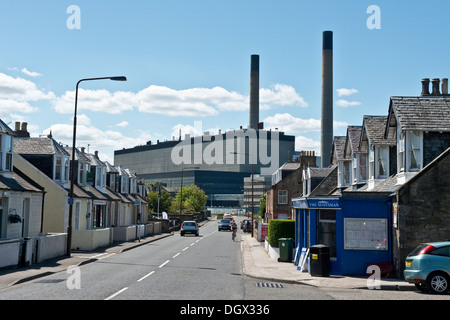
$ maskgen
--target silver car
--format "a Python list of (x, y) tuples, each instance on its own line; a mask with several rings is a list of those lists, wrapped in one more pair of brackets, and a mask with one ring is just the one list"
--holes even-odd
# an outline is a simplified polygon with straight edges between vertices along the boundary
[(405, 263), (404, 277), (406, 282), (413, 283), (419, 290), (438, 294), (444, 294), (449, 291), (450, 283), (450, 242), (432, 242), (430, 243), (422, 243), (407, 256)]
[(181, 232), (181, 236), (183, 236), (186, 234), (195, 234), (195, 236), (199, 236), (199, 229), (197, 224), (196, 221), (184, 221), (182, 224), (180, 234)]

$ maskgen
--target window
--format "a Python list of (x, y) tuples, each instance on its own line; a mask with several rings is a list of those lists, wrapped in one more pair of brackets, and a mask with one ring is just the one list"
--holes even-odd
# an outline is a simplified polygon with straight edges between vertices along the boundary
[(374, 179), (375, 175), (375, 163), (374, 158), (375, 160), (375, 149), (374, 145), (372, 145), (370, 146), (369, 155), (369, 175), (370, 179)]
[(69, 181), (69, 160), (68, 158), (64, 158), (64, 181)]
[(115, 191), (115, 174), (110, 174), (110, 181), (109, 186), (111, 190)]
[(57, 181), (61, 181), (61, 177), (62, 163), (62, 158), (60, 157), (56, 157), (55, 174), (55, 180)]
[(388, 147), (382, 146), (381, 145), (378, 149), (377, 156), (377, 169), (378, 171), (377, 178), (387, 178), (388, 174), (388, 154), (389, 152)]
[(400, 132), (397, 144), (397, 164), (398, 172), (406, 171), (405, 170), (405, 132), (403, 131), (401, 132)]
[(5, 167), (5, 171), (12, 171), (13, 169), (13, 164), (12, 159), (13, 159), (12, 155), (13, 147), (13, 139), (11, 136), (7, 135), (6, 136), (6, 150)]
[(330, 257), (336, 257), (336, 210), (318, 210), (319, 214), (318, 215), (318, 232), (317, 236), (318, 243), (326, 245), (330, 247)]
[(351, 161), (344, 161), (343, 164), (343, 185), (348, 185), (351, 183), (350, 179), (351, 181), (350, 162)]
[(416, 131), (412, 131), (410, 132), (409, 133), (409, 146), (410, 166), (410, 170), (412, 171), (416, 171), (420, 170), (421, 166), (421, 162), (420, 141), (421, 141), (420, 136), (420, 132)]
[(365, 154), (360, 154), (358, 155), (359, 161), (359, 181), (366, 181), (367, 179), (367, 155)]
[(288, 202), (288, 191), (286, 190), (278, 190), (278, 204), (287, 204)]
[(85, 185), (86, 183), (86, 165), (84, 163), (80, 163), (78, 164), (79, 168), (78, 173), (79, 173), (78, 178), (78, 183), (81, 185)]

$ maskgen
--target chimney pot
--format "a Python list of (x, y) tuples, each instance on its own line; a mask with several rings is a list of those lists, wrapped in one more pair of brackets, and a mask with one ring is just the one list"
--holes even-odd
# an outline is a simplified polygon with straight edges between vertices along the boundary
[(444, 78), (440, 81), (442, 81), (442, 94), (444, 95), (448, 95), (448, 78)]
[(98, 151), (95, 151), (94, 153), (97, 158), (98, 158)]
[(84, 153), (85, 153), (85, 147), (81, 147), (81, 152)]
[(432, 95), (440, 95), (440, 88), (439, 90), (440, 79), (436, 78), (432, 79)]
[(429, 87), (430, 79), (428, 78), (424, 78), (421, 80), (422, 84), (422, 91), (421, 96), (430, 95)]
[(20, 122), (15, 122), (15, 131), (19, 131), (20, 129)]

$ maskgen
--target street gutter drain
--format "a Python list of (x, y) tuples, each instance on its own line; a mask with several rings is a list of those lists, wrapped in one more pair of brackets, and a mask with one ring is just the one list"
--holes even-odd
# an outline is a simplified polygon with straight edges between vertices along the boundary
[(267, 288), (283, 288), (283, 285), (278, 283), (263, 283), (260, 282), (256, 283), (257, 288), (258, 287)]

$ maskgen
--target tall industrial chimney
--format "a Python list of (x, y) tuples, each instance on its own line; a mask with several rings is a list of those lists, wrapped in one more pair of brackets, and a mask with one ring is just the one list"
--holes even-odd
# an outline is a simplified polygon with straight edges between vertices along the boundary
[(328, 167), (331, 163), (331, 153), (333, 137), (333, 36), (332, 31), (323, 31), (323, 45), (322, 68), (322, 94), (321, 117), (321, 167), (324, 168)]
[(259, 55), (251, 55), (251, 62), (250, 85), (250, 101), (249, 122), (249, 128), (257, 130), (259, 121)]

